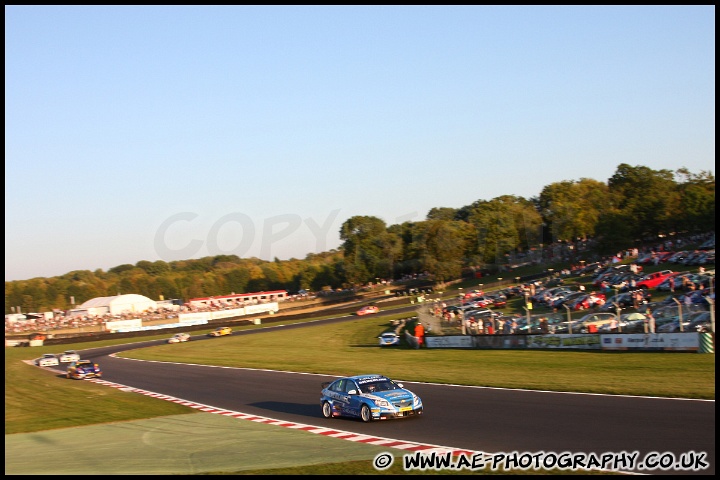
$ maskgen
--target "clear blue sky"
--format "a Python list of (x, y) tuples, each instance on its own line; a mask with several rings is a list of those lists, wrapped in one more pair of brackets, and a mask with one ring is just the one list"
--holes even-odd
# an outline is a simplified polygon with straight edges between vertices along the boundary
[(389, 224), (424, 220), (431, 207), (458, 207), (508, 194), (531, 198), (552, 182), (590, 178), (606, 182), (620, 164), (715, 173), (715, 6), (528, 7), (460, 6), (5, 6), (5, 280), (57, 276), (76, 270), (106, 269), (143, 260), (177, 260), (222, 254), (283, 260), (339, 247), (339, 226), (353, 215), (377, 216)]

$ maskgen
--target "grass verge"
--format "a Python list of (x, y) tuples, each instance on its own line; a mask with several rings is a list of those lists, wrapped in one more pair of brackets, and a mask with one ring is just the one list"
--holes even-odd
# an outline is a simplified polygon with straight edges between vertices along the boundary
[[(357, 365), (387, 365), (381, 373), (403, 380), (514, 388), (709, 399), (715, 399), (715, 355), (684, 353), (647, 353), (564, 351), (439, 350), (378, 347), (376, 336), (388, 326), (388, 317), (373, 317), (354, 320), (330, 326), (318, 325), (290, 331), (273, 331), (265, 334), (218, 338), (207, 341), (153, 347), (127, 352), (121, 355), (140, 359), (300, 371), (337, 375), (357, 373)], [(193, 412), (189, 407), (86, 382), (72, 382), (22, 362), (56, 351), (57, 347), (5, 348), (5, 434), (9, 434), (123, 421)], [(343, 462), (335, 464), (252, 472), (216, 472), (251, 474), (391, 474), (408, 473), (394, 467), (384, 472), (375, 471), (367, 462)], [(62, 349), (82, 349), (127, 342), (127, 339), (65, 345)], [(325, 362), (329, 355), (335, 359), (330, 366)]]

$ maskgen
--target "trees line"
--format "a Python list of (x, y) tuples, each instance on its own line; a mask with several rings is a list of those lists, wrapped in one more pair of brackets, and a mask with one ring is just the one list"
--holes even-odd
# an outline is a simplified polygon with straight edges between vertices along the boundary
[(345, 288), (364, 283), (422, 273), (432, 274), (438, 282), (459, 278), (466, 267), (497, 270), (514, 258), (543, 251), (550, 245), (591, 245), (594, 255), (609, 255), (640, 242), (656, 243), (665, 236), (681, 233), (715, 232), (715, 179), (711, 172), (690, 173), (685, 167), (675, 171), (620, 164), (606, 183), (587, 178), (556, 182), (544, 187), (539, 196), (530, 198), (506, 195), (489, 200), (478, 200), (462, 208), (433, 207), (424, 220), (391, 225), (374, 216), (354, 216), (345, 221), (340, 228), (341, 247), (336, 250), (309, 254), (303, 259), (266, 261), (255, 258), (240, 258), (235, 255), (222, 255), (171, 262), (144, 260), (103, 270), (79, 270), (55, 277), (6, 282), (5, 314), (19, 307), (25, 312), (65, 309), (95, 297), (131, 293), (141, 294), (154, 299), (189, 298), (278, 289), (318, 291), (331, 288)]

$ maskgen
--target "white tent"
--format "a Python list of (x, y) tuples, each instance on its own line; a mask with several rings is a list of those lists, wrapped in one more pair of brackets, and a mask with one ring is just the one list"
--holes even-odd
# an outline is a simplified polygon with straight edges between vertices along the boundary
[(76, 309), (81, 310), (85, 310), (92, 315), (102, 315), (108, 313), (115, 315), (125, 313), (141, 313), (150, 310), (157, 310), (157, 303), (149, 298), (141, 295), (133, 294), (122, 295), (107, 297), (98, 297), (85, 302)]

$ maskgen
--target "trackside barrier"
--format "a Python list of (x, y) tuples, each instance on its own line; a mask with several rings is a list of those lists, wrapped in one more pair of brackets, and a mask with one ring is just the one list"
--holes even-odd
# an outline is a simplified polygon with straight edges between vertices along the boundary
[(603, 350), (656, 351), (680, 351), (699, 352), (700, 334), (695, 332), (689, 332), (687, 333), (623, 334), (611, 334), (603, 335)]
[[(625, 334), (557, 334), (535, 335), (463, 335), (425, 336), (425, 342), (428, 348), (489, 349), (573, 349), (603, 351), (625, 350), (630, 351), (657, 351), (700, 352), (701, 339), (705, 334), (687, 333)], [(713, 348), (712, 337), (710, 343), (703, 348)]]
[(142, 320), (138, 318), (134, 319), (130, 319), (114, 321), (109, 321), (105, 323), (106, 330), (113, 332), (134, 331), (138, 331), (142, 326)]
[(713, 334), (708, 332), (704, 332), (699, 334), (700, 338), (700, 347), (698, 353), (714, 353), (714, 341)]

